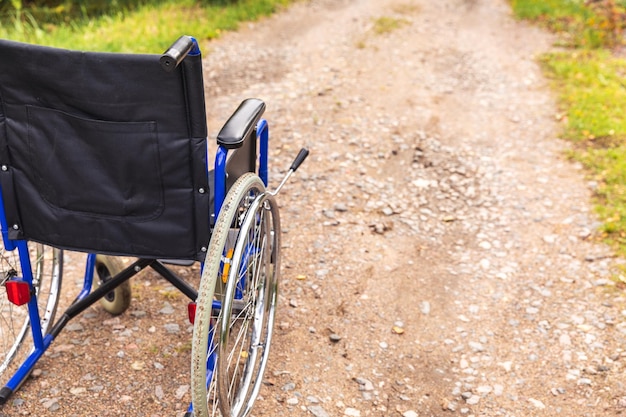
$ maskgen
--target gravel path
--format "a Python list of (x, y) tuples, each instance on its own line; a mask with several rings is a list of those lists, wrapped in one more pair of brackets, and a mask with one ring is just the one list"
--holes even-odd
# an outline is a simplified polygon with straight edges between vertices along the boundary
[[(626, 411), (626, 389), (620, 378), (624, 372), (625, 299), (614, 278), (619, 260), (593, 237), (599, 225), (589, 206), (591, 189), (580, 167), (563, 157), (568, 145), (557, 139), (556, 106), (535, 60), (536, 54), (550, 49), (550, 35), (512, 20), (505, 0), (309, 0), (262, 22), (249, 25), (213, 44), (207, 55), (207, 95), (211, 128), (215, 132), (242, 98), (255, 96), (266, 100), (272, 136), (273, 179), (278, 179), (302, 145), (310, 146), (311, 156), (280, 196), (285, 233), (280, 312), (267, 382), (255, 409), (255, 416), (613, 416)], [(130, 312), (112, 321), (97, 306), (76, 322), (83, 325), (59, 339), (55, 360), (44, 358), (35, 378), (24, 386), (5, 415), (114, 415), (157, 416), (182, 414), (189, 398), (187, 373), (189, 356), (185, 303), (154, 277), (144, 276), (133, 287), (136, 298)], [(397, 18), (401, 26), (390, 33), (375, 34), (375, 19)]]

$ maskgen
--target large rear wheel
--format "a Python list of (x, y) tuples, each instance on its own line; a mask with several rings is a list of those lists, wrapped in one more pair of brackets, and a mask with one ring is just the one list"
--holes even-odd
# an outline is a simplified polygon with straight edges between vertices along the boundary
[(269, 354), (276, 308), (280, 253), (280, 222), (276, 202), (270, 194), (263, 194), (255, 199), (250, 207), (240, 228), (230, 262), (222, 308), (218, 359), (218, 397), (223, 414), (241, 417), (248, 415), (252, 408), (260, 389)]
[(194, 413), (195, 417), (243, 417), (249, 412), (256, 398), (267, 359), (276, 302), (276, 289), (278, 280), (280, 227), (277, 207), (272, 197), (266, 194), (263, 182), (255, 174), (249, 173), (241, 176), (230, 189), (223, 204), (211, 238), (202, 274), (197, 303), (192, 346), (192, 361), (191, 378)]

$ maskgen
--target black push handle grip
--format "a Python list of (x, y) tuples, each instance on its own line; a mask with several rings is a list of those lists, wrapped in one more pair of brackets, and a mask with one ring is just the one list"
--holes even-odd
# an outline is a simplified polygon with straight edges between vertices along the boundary
[(178, 66), (194, 47), (194, 40), (189, 36), (183, 35), (170, 46), (160, 59), (160, 64), (165, 71), (170, 72), (174, 70)]
[(302, 148), (296, 157), (292, 164), (290, 168), (294, 173), (308, 156), (310, 151), (306, 148)]

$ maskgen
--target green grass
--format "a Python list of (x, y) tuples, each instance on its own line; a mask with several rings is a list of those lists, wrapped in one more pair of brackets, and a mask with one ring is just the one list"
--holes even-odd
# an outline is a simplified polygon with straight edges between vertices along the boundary
[(137, 2), (130, 7), (119, 7), (109, 9), (106, 14), (92, 13), (83, 9), (69, 14), (73, 19), (65, 19), (69, 12), (62, 9), (40, 9), (5, 12), (0, 29), (0, 38), (73, 49), (116, 52), (161, 52), (182, 34), (191, 35), (202, 41), (218, 37), (222, 31), (235, 30), (242, 21), (250, 21), (272, 13), (294, 0), (252, 0), (199, 2), (191, 0)]
[(560, 45), (590, 48), (598, 48), (610, 43), (614, 43), (618, 24), (617, 13), (621, 11), (621, 2), (609, 1), (604, 0), (592, 7), (581, 0), (511, 0), (511, 4), (517, 17), (535, 22), (560, 34)]
[(599, 149), (590, 149), (585, 152), (576, 154), (576, 158), (582, 162), (590, 169), (598, 183), (596, 194), (597, 212), (603, 222), (602, 230), (604, 238), (615, 246), (620, 254), (626, 255), (626, 146), (620, 145), (615, 147)]
[(615, 58), (607, 50), (581, 50), (583, 51), (563, 52), (546, 54), (540, 58), (546, 74), (553, 80), (565, 118), (566, 123), (563, 136), (574, 141), (591, 140), (610, 138), (612, 142), (626, 138), (626, 119), (623, 114), (626, 107), (626, 87), (624, 83), (626, 71), (626, 60)]
[(405, 19), (395, 18), (393, 17), (383, 16), (373, 20), (373, 26), (372, 31), (377, 35), (381, 35), (389, 33), (394, 31), (400, 28), (405, 25), (409, 24), (409, 21)]
[(528, 19), (543, 25), (558, 34), (560, 46), (567, 45), (565, 50), (545, 54), (539, 58), (545, 74), (551, 79), (561, 112), (562, 136), (576, 143), (570, 157), (583, 163), (588, 170), (588, 176), (597, 183), (594, 199), (597, 211), (603, 223), (601, 236), (614, 245), (621, 256), (626, 254), (626, 60), (615, 56), (615, 48), (621, 45), (622, 40), (617, 35), (624, 27), (624, 3), (619, 1), (603, 0), (593, 7), (581, 1), (569, 0), (511, 0), (513, 10), (519, 18)]

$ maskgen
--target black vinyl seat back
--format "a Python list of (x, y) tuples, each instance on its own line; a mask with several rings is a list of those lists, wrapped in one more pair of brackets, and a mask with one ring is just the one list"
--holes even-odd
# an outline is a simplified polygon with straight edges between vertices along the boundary
[(37, 241), (66, 249), (149, 258), (204, 259), (204, 250), (209, 240), (209, 187), (206, 163), (206, 125), (201, 56), (189, 56), (172, 72), (163, 71), (158, 55), (120, 54), (70, 51), (0, 40), (0, 183), (11, 238)]

